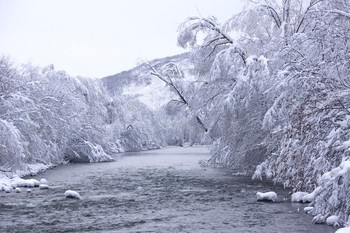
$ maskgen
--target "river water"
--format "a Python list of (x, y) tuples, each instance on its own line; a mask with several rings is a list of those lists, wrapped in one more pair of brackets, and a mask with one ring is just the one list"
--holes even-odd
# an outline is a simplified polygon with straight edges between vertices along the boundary
[[(169, 148), (152, 151), (133, 153), (127, 153), (117, 156), (115, 162), (90, 164), (72, 164), (51, 169), (35, 177), (37, 179), (46, 178), (50, 185), (50, 189), (46, 190), (33, 189), (33, 193), (10, 193), (0, 192), (0, 232), (184, 232), (191, 232), (270, 233), (332, 233), (337, 229), (323, 225), (315, 225), (311, 223), (311, 216), (302, 213), (303, 204), (293, 204), (282, 199), (287, 195), (288, 191), (269, 183), (252, 181), (250, 177), (242, 176), (233, 176), (230, 170), (207, 168), (200, 167), (198, 161), (210, 158), (205, 147), (191, 147), (189, 148)], [(269, 191), (273, 190), (278, 193), (280, 202), (276, 203), (257, 202), (255, 195), (257, 191)], [(65, 199), (64, 192), (69, 189), (78, 191), (83, 199)]]

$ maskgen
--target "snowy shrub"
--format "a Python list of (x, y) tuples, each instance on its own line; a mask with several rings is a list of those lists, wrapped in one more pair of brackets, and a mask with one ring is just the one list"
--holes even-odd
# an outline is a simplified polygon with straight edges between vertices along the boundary
[(344, 161), (337, 167), (326, 173), (322, 175), (318, 182), (318, 185), (312, 193), (314, 197), (314, 208), (313, 212), (318, 215), (326, 217), (333, 216), (337, 216), (336, 222), (334, 218), (330, 219), (329, 222), (333, 219), (334, 224), (344, 225), (349, 219), (349, 215), (348, 211), (350, 207), (350, 198), (348, 194), (350, 183), (350, 161)]

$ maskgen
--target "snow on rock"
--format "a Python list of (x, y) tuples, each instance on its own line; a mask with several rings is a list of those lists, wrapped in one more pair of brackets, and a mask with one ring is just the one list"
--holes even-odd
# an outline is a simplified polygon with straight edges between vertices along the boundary
[(322, 224), (326, 222), (326, 217), (320, 214), (319, 214), (315, 216), (312, 220), (313, 223), (318, 224)]
[(350, 227), (346, 227), (338, 229), (335, 233), (350, 233)]
[(75, 191), (71, 190), (67, 190), (64, 194), (66, 198), (72, 198), (81, 199), (81, 197), (79, 193)]
[(33, 187), (39, 187), (40, 183), (38, 180), (34, 179), (29, 179), (28, 181), (32, 182), (34, 185)]
[(316, 196), (320, 191), (321, 190), (316, 188), (312, 193), (307, 193), (307, 194), (303, 196), (302, 201), (302, 202), (306, 203), (311, 202), (313, 202)]
[(32, 191), (32, 189), (27, 189), (26, 191), (27, 193), (31, 193)]
[(306, 213), (309, 213), (315, 208), (313, 207), (308, 206), (309, 207), (306, 207), (302, 210)]
[(303, 198), (305, 198), (303, 197), (307, 195), (310, 193), (304, 192), (295, 192), (297, 193), (293, 193), (291, 197), (291, 202), (304, 202)]
[(43, 179), (40, 179), (40, 184), (47, 184), (48, 183), (46, 179), (45, 178), (41, 178)]
[(15, 188), (15, 192), (17, 193), (21, 193), (21, 189), (19, 188)]
[(41, 189), (49, 189), (49, 186), (46, 184), (40, 184), (39, 187)]
[(7, 187), (9, 186), (4, 186), (4, 188), (3, 188), (6, 193), (10, 193), (12, 189), (13, 188)]
[(39, 188), (41, 189), (47, 189), (48, 187), (46, 179), (41, 179), (40, 182), (38, 180), (34, 179), (25, 179), (21, 178), (17, 175), (13, 175), (12, 178), (10, 178), (2, 174), (0, 174), (0, 191), (6, 191), (4, 192), (9, 193), (12, 191), (17, 192), (21, 192), (20, 186), (21, 187), (28, 187), (27, 192), (31, 192), (31, 188), (38, 187), (42, 184), (45, 185)]
[(35, 187), (35, 183), (31, 180), (25, 180), (25, 181), (26, 186), (24, 187)]
[(264, 192), (266, 193), (258, 192), (256, 194), (257, 200), (260, 201), (269, 201), (276, 202), (277, 200), (277, 194), (275, 192), (271, 191), (269, 192)]
[(33, 179), (23, 179), (17, 176), (16, 176), (12, 178), (10, 182), (11, 182), (11, 187), (15, 188), (20, 187), (38, 187), (40, 183), (37, 180)]
[(333, 215), (329, 217), (326, 219), (326, 224), (332, 226), (339, 226), (339, 216)]

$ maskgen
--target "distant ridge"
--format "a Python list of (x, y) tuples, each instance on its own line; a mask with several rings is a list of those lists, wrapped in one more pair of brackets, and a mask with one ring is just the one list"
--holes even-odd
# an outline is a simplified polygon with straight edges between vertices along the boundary
[[(152, 82), (152, 78), (150, 75), (150, 70), (148, 66), (143, 63), (129, 70), (123, 71), (119, 73), (102, 78), (103, 85), (105, 86), (108, 92), (112, 95), (118, 95), (123, 93), (123, 89), (127, 86), (133, 84), (144, 85), (148, 85)], [(190, 56), (189, 52), (181, 54), (155, 59), (149, 62), (152, 65), (156, 68), (159, 68), (167, 63), (172, 62), (180, 64), (188, 63)]]

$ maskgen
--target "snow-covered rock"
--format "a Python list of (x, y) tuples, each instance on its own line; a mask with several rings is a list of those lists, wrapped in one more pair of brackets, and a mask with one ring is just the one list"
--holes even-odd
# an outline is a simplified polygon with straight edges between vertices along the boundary
[(39, 187), (41, 189), (49, 189), (49, 186), (46, 184), (40, 184)]
[(22, 187), (35, 187), (35, 183), (31, 180), (25, 180), (25, 186)]
[(266, 193), (258, 192), (256, 194), (257, 200), (260, 201), (269, 201), (276, 202), (277, 200), (277, 194), (275, 192), (271, 191), (269, 192), (264, 192)]
[[(27, 180), (31, 182), (35, 185), (32, 187), (39, 187), (40, 183), (38, 180), (34, 179), (29, 179)], [(28, 185), (27, 187), (29, 187)]]
[(67, 190), (64, 194), (66, 198), (72, 198), (81, 199), (81, 197), (79, 193), (75, 191), (71, 190)]
[(19, 188), (15, 188), (15, 192), (17, 193), (21, 193), (21, 189)]
[(293, 193), (291, 197), (291, 202), (304, 202), (303, 198), (310, 193), (304, 192), (295, 192), (297, 193)]
[(302, 210), (306, 213), (309, 213), (315, 208), (313, 207), (308, 206), (309, 207), (306, 207)]
[(38, 183), (40, 182), (34, 179), (23, 179), (17, 176), (15, 176), (15, 177), (11, 179), (11, 187), (15, 188), (20, 187), (38, 187), (40, 183)]
[(311, 193), (307, 193), (307, 194), (303, 196), (302, 201), (302, 202), (307, 203), (313, 202), (315, 198), (316, 194), (318, 194), (319, 190), (315, 190)]
[(350, 227), (346, 227), (338, 229), (335, 233), (350, 233)]
[(326, 217), (320, 214), (316, 215), (312, 220), (312, 222), (318, 224), (322, 224), (326, 222)]
[(46, 179), (45, 178), (41, 178), (43, 179), (40, 179), (40, 184), (47, 184), (48, 183)]
[(339, 216), (333, 215), (329, 217), (326, 219), (326, 224), (332, 226), (339, 226)]
[(26, 192), (28, 193), (32, 193), (32, 189), (27, 189)]
[(3, 188), (6, 193), (10, 193), (12, 189), (11, 187), (5, 186)]

